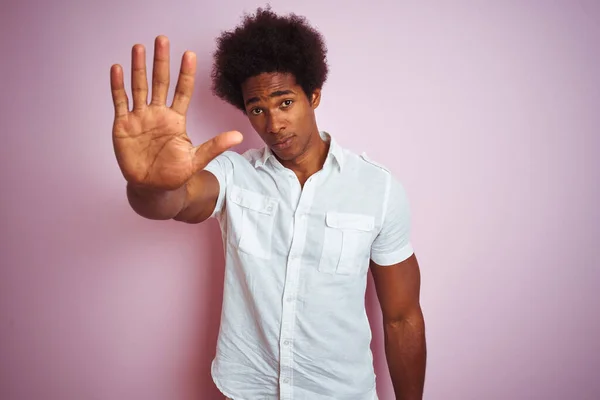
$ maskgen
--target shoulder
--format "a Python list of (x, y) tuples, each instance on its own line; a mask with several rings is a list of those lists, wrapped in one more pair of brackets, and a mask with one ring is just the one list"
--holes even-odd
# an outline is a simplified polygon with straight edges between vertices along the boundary
[(384, 191), (385, 196), (392, 196), (398, 198), (403, 198), (407, 195), (404, 185), (393, 170), (385, 164), (374, 159), (369, 156), (364, 152), (357, 154), (351, 151), (345, 150), (345, 161), (350, 170), (354, 171), (352, 174), (356, 181), (368, 186), (369, 189), (378, 188)]
[(388, 167), (381, 163), (371, 158), (364, 152), (359, 156), (359, 157), (362, 162), (367, 164), (370, 168), (373, 168), (378, 171), (387, 175), (392, 175), (391, 171)]
[(372, 174), (386, 178), (392, 175), (391, 169), (382, 163), (377, 161), (370, 157), (364, 152), (358, 154), (344, 148), (344, 153), (345, 161), (351, 168), (356, 169), (362, 173)]

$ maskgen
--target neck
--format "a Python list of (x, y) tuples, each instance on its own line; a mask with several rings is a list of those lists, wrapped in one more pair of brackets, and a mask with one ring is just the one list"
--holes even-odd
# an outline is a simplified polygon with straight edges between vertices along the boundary
[(312, 135), (305, 151), (293, 160), (279, 160), (283, 166), (294, 171), (294, 172), (302, 184), (312, 175), (322, 169), (328, 153), (330, 144), (322, 139), (318, 131)]

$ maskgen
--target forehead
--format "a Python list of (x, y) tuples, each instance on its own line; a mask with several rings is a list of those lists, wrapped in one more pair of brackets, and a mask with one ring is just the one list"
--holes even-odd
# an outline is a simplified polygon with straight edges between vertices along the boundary
[(289, 90), (296, 92), (299, 87), (293, 74), (275, 72), (273, 73), (263, 73), (259, 75), (248, 78), (242, 85), (242, 91), (245, 99), (256, 96), (261, 97), (267, 97), (272, 93), (276, 91)]

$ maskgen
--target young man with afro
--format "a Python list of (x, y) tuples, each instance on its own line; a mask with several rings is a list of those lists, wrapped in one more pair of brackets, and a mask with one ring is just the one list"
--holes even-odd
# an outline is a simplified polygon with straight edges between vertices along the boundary
[(410, 227), (408, 201), (402, 186), (385, 167), (341, 147), (330, 133), (318, 129), (315, 114), (328, 73), (324, 39), (304, 18), (293, 14), (281, 17), (269, 9), (258, 9), (254, 14), (245, 16), (240, 26), (218, 37), (212, 76), (214, 94), (243, 112), (266, 146), (239, 154), (229, 149), (243, 140), (240, 131), (225, 132), (196, 147), (186, 134), (186, 115), (192, 93), (196, 63), (195, 53), (184, 52), (172, 105), (166, 104), (169, 81), (169, 41), (164, 35), (155, 39), (151, 99), (149, 103), (144, 46), (136, 44), (132, 50), (132, 87), (133, 107), (130, 111), (121, 65), (111, 66), (111, 86), (115, 111), (113, 139), (116, 158), (127, 183), (127, 197), (133, 210), (144, 218), (198, 223), (215, 217), (221, 226), (226, 266), (221, 326), (212, 371), (213, 380), (223, 395), (233, 399), (338, 399), (369, 400), (377, 398), (371, 346), (371, 332), (365, 309), (365, 293), (368, 270), (372, 273), (383, 316), (386, 358), (397, 399), (422, 399), (426, 360), (425, 328), (420, 303), (420, 269), (409, 239)]

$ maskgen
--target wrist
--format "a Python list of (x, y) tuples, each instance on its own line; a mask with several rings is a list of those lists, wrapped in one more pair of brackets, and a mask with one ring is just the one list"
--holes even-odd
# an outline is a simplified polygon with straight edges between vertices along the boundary
[(179, 213), (185, 204), (186, 194), (186, 184), (175, 190), (170, 190), (158, 189), (145, 186), (127, 183), (127, 197), (132, 208), (141, 216), (151, 219), (158, 219), (163, 220), (172, 218)]

